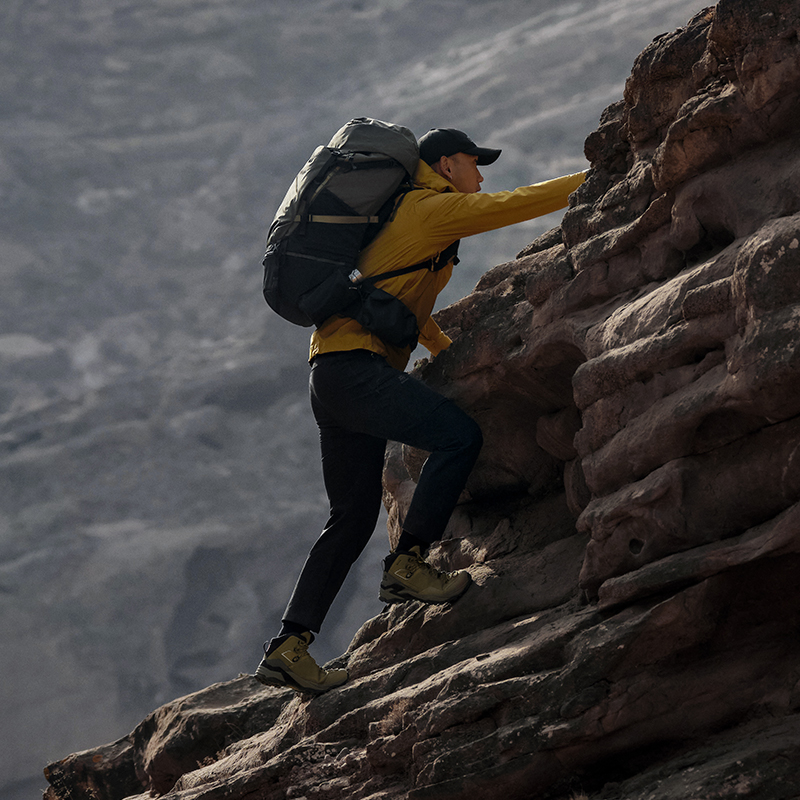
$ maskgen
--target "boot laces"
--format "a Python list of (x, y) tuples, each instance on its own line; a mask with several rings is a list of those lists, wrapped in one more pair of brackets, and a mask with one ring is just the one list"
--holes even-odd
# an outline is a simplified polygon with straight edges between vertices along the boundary
[(422, 556), (418, 556), (414, 565), (415, 568), (421, 569), (429, 574), (434, 579), (442, 581), (447, 581), (451, 579), (453, 573), (441, 571), (438, 570), (426, 560)]
[(297, 653), (300, 658), (308, 657), (308, 653), (309, 643), (302, 637), (298, 637), (298, 643), (294, 648), (294, 652)]

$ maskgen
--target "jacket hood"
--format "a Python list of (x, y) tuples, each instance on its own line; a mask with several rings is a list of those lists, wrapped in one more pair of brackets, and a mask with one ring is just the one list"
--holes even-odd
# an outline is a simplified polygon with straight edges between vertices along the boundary
[(427, 163), (420, 159), (414, 178), (415, 187), (420, 188), (429, 189), (440, 193), (447, 192), (456, 192), (455, 187), (447, 180), (432, 169)]

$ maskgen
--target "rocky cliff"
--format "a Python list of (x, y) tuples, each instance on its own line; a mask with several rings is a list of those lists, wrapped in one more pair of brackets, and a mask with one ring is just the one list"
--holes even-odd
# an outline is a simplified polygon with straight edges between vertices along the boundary
[[(584, 147), (593, 169), (559, 226), (483, 277), (471, 295), (438, 313), (455, 344), (435, 360), (419, 362), (415, 374), (463, 404), (483, 426), (486, 443), (466, 494), (433, 558), (450, 568), (469, 568), (476, 583), (452, 609), (409, 603), (387, 609), (363, 626), (342, 658), (353, 676), (346, 686), (315, 699), (262, 687), (247, 674), (167, 704), (114, 744), (66, 757), (47, 768), (49, 800), (143, 798), (155, 793), (179, 800), (342, 798), (462, 800), (474, 793), (486, 798), (730, 798), (743, 796), (779, 800), (800, 797), (800, 590), (796, 576), (800, 561), (800, 148), (800, 8), (791, 0), (722, 0), (678, 30), (654, 41), (637, 59), (621, 100), (608, 107)], [(384, 485), (393, 533), (425, 454), (397, 446), (387, 460)]]

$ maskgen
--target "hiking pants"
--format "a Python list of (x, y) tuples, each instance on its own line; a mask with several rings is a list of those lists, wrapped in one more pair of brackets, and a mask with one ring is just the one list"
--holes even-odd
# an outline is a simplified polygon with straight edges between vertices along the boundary
[(365, 349), (321, 354), (313, 360), (310, 381), (311, 404), (320, 432), (323, 477), (330, 505), (330, 516), (325, 528), (308, 555), (283, 618), (317, 633), (349, 570), (364, 549), (375, 528), (382, 503), (382, 476), (387, 439), (431, 452), (423, 468), (402, 528), (425, 542), (432, 543), (440, 539), (483, 445), (480, 427), (451, 401), (410, 375), (390, 366), (384, 358)]

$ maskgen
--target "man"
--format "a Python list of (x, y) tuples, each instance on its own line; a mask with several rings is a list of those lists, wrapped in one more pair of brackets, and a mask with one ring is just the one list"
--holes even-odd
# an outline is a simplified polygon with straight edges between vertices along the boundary
[[(440, 539), (482, 446), (481, 429), (451, 401), (404, 372), (412, 349), (391, 346), (350, 318), (335, 315), (312, 334), (310, 390), (312, 409), (320, 430), (323, 476), (330, 504), (330, 520), (309, 554), (283, 616), (281, 632), (269, 642), (255, 676), (262, 682), (318, 695), (347, 681), (347, 670), (323, 670), (307, 652), (350, 568), (367, 544), (377, 522), (382, 498), (382, 473), (387, 440), (400, 442), (431, 453), (424, 465), (395, 550), (385, 560), (379, 598), (387, 603), (417, 600), (428, 603), (452, 603), (471, 586), (469, 572), (440, 573), (424, 559), (429, 546)], [(390, 222), (360, 256), (357, 269), (368, 278), (435, 257), (463, 237), (527, 220), (566, 207), (570, 194), (584, 181), (585, 172), (506, 192), (479, 194), (483, 178), (478, 167), (494, 163), (502, 151), (477, 146), (463, 131), (439, 127), (422, 136), (414, 189), (400, 201)], [(439, 271), (421, 270), (382, 281), (381, 288), (399, 298), (417, 317), (421, 342), (434, 357), (452, 342), (431, 318), (435, 300), (452, 275), (453, 258)]]

